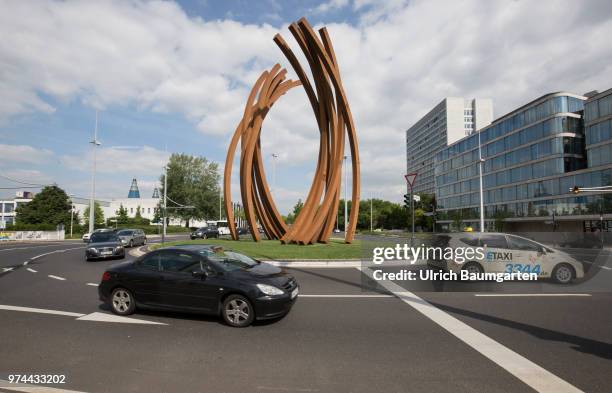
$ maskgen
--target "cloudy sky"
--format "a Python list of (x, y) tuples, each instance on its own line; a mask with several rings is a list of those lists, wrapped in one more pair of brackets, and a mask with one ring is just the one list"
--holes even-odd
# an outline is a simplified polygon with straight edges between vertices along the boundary
[[(102, 198), (126, 197), (132, 177), (138, 178), (142, 196), (150, 196), (169, 151), (200, 155), (222, 163), (230, 136), (239, 120), (250, 88), (261, 72), (276, 62), (290, 66), (271, 39), (278, 31), (298, 51), (286, 25), (305, 15), (313, 25), (327, 25), (334, 44), (359, 136), (362, 167), (362, 195), (401, 201), (404, 190), (405, 152), (404, 131), (444, 97), (453, 96), (493, 98), (495, 118), (547, 92), (562, 90), (578, 93), (612, 88), (612, 2), (607, 0), (571, 1), (387, 1), (359, 0), (301, 1), (292, 0), (90, 1), (0, 1), (0, 176), (0, 196), (11, 196), (20, 184), (5, 177), (28, 183), (54, 183), (79, 196), (89, 196), (91, 163), (90, 145), (96, 114), (99, 110), (98, 196)], [(278, 153), (275, 198), (284, 213), (300, 198), (304, 198), (314, 172), (319, 133), (304, 93), (295, 88), (275, 105), (264, 125), (262, 140), (267, 169), (271, 173), (271, 153)]]

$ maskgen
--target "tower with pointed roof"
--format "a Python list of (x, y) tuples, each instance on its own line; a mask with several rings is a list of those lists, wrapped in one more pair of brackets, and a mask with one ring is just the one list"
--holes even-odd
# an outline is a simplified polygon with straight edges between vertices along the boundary
[(159, 191), (157, 187), (155, 187), (153, 191), (153, 193), (152, 198), (156, 198), (158, 199), (160, 198), (159, 193)]
[(128, 194), (128, 198), (140, 198), (140, 195), (138, 187), (136, 178), (133, 178), (130, 189)]

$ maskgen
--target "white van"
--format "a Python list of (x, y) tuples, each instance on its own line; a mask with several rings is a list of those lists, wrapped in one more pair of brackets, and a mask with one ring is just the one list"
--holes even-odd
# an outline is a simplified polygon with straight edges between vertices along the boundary
[(484, 247), (484, 260), (465, 261), (461, 263), (451, 260), (446, 260), (446, 268), (453, 271), (466, 270), (472, 273), (492, 272), (497, 273), (535, 273), (542, 278), (551, 278), (557, 283), (566, 284), (575, 279), (584, 277), (584, 271), (582, 263), (566, 253), (520, 236), (500, 233), (465, 233), (463, 234), (451, 234), (448, 246), (452, 248), (461, 247)]

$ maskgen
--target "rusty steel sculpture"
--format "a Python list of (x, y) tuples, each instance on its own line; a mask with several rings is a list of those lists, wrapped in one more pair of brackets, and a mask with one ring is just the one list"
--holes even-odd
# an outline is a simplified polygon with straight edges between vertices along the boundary
[[(229, 145), (224, 172), (224, 190), (225, 210), (231, 235), (234, 240), (238, 239), (231, 199), (231, 177), (233, 161), (238, 144), (240, 140), (240, 184), (244, 213), (253, 239), (258, 242), (261, 238), (257, 224), (258, 220), (268, 239), (278, 239), (283, 243), (311, 244), (317, 242), (326, 243), (333, 231), (340, 200), (340, 187), (346, 135), (350, 146), (352, 166), (352, 206), (349, 218), (349, 226), (345, 232), (345, 243), (351, 243), (353, 239), (359, 210), (360, 167), (356, 133), (352, 116), (340, 76), (339, 68), (328, 32), (324, 27), (316, 34), (305, 18), (301, 18), (297, 23), (292, 23), (289, 28), (309, 64), (314, 84), (310, 80), (294, 54), (281, 35), (277, 34), (274, 40), (297, 74), (299, 81), (286, 79), (286, 71), (278, 64), (261, 74), (252, 89), (245, 106), (243, 117), (236, 129)], [(303, 207), (291, 227), (286, 224), (277, 209), (270, 192), (264, 171), (260, 139), (262, 124), (273, 104), (290, 89), (299, 85), (303, 86), (317, 121), (320, 134), (318, 161), (312, 184)]]

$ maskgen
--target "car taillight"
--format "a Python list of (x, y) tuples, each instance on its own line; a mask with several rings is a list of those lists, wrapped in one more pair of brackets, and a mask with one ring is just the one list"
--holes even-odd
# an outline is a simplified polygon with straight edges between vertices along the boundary
[(102, 281), (106, 281), (110, 280), (111, 276), (109, 272), (107, 271), (108, 272), (104, 272), (102, 277)]

